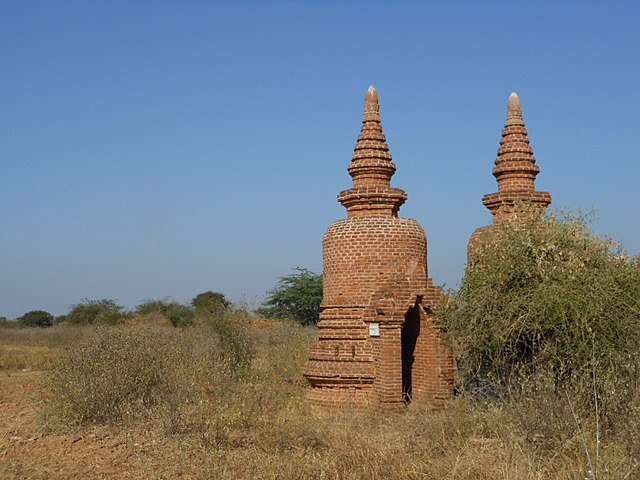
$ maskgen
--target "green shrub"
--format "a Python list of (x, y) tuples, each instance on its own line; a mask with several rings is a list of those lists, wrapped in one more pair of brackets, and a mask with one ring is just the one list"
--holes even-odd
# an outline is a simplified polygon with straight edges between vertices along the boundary
[(24, 314), (20, 317), (17, 320), (21, 326), (28, 327), (39, 327), (44, 328), (53, 326), (54, 316), (48, 312), (40, 310), (33, 310), (35, 311), (30, 311)]
[(637, 258), (630, 257), (613, 241), (600, 238), (590, 232), (585, 216), (570, 214), (560, 217), (553, 215), (546, 218), (534, 216), (524, 224), (515, 220), (501, 227), (490, 229), (480, 238), (482, 246), (474, 266), (468, 268), (461, 285), (443, 319), (450, 338), (462, 354), (460, 367), (465, 374), (491, 373), (495, 377), (507, 378), (513, 372), (534, 369), (539, 366), (551, 367), (561, 376), (585, 368), (590, 370), (594, 362), (606, 369), (613, 364), (627, 364), (630, 357), (637, 358), (637, 346), (640, 342), (640, 271)]
[(193, 309), (177, 302), (170, 302), (166, 300), (148, 300), (136, 307), (135, 312), (139, 315), (159, 314), (162, 315), (170, 321), (174, 326), (179, 327), (193, 325), (195, 317), (195, 314)]
[(121, 323), (125, 317), (124, 308), (115, 301), (110, 299), (92, 300), (85, 299), (83, 302), (73, 306), (67, 314), (56, 318), (55, 323), (64, 323), (68, 325), (115, 325)]
[(226, 299), (223, 294), (211, 291), (207, 291), (199, 294), (191, 300), (191, 304), (195, 309), (197, 313), (215, 316), (222, 315), (230, 310), (232, 303)]
[(522, 418), (523, 422), (515, 428), (543, 440), (549, 449), (559, 448), (570, 438), (590, 434), (595, 437), (594, 450), (603, 437), (620, 438), (622, 443), (637, 449), (638, 439), (632, 441), (629, 426), (638, 427), (637, 406), (640, 401), (640, 271), (638, 258), (629, 256), (616, 242), (593, 235), (583, 214), (566, 214), (545, 216), (535, 215), (525, 222), (517, 220), (483, 231), (478, 239), (480, 247), (467, 270), (460, 289), (440, 315), (447, 337), (458, 353), (458, 366), (466, 391), (476, 398), (500, 398), (505, 409), (512, 408), (511, 419)]
[(316, 274), (304, 268), (296, 268), (297, 273), (279, 278), (279, 284), (267, 293), (267, 298), (258, 311), (261, 315), (273, 318), (292, 318), (305, 325), (318, 323), (323, 291), (323, 278), (321, 274)]

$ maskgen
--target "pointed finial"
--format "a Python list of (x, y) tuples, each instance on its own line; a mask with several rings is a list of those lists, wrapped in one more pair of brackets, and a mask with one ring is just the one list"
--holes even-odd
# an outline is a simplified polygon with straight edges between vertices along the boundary
[(378, 95), (376, 90), (372, 84), (368, 89), (365, 100), (365, 103), (369, 103), (378, 104)]
[(521, 104), (520, 99), (516, 92), (512, 92), (509, 97), (508, 102), (508, 112), (511, 113), (520, 114), (521, 112)]

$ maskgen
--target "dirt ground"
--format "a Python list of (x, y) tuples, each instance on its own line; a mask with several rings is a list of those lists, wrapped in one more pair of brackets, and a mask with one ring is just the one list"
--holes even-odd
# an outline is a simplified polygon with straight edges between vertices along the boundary
[(41, 397), (42, 371), (8, 371), (0, 371), (0, 479), (136, 479), (193, 478), (184, 468), (190, 464), (189, 452), (177, 452), (180, 456), (176, 459), (176, 450), (156, 439), (149, 432), (114, 432), (96, 429), (87, 434), (88, 428), (80, 434), (71, 433), (64, 435), (47, 433), (40, 427), (37, 419), (44, 402)]

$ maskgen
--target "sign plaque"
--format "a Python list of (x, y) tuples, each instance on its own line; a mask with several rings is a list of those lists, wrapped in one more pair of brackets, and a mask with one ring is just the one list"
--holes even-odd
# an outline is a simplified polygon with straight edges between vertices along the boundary
[(369, 333), (371, 337), (379, 337), (380, 335), (379, 323), (370, 323), (369, 326)]

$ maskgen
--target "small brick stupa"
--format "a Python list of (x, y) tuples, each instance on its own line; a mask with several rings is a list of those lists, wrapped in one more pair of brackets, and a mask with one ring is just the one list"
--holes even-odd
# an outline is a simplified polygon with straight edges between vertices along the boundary
[(425, 233), (417, 221), (398, 217), (399, 208), (408, 198), (402, 189), (390, 187), (390, 180), (396, 170), (382, 129), (377, 92), (370, 86), (365, 99), (363, 124), (348, 171), (353, 179), (353, 187), (340, 193), (337, 200), (347, 208), (348, 218), (333, 223), (324, 236), (324, 287), (317, 341), (313, 345), (303, 373), (312, 385), (307, 396), (313, 404), (332, 406), (350, 405), (360, 407), (382, 403), (387, 405), (402, 404), (411, 400), (436, 403), (441, 403), (453, 394), (453, 356), (441, 343), (440, 332), (431, 314), (443, 300), (442, 291), (427, 278), (427, 241)]
[[(549, 193), (535, 190), (535, 179), (540, 170), (533, 155), (533, 151), (529, 144), (529, 139), (523, 118), (520, 99), (514, 91), (508, 99), (508, 109), (506, 122), (502, 135), (493, 173), (498, 182), (498, 192), (485, 195), (482, 203), (491, 211), (495, 226), (507, 222), (515, 216), (519, 219), (524, 220), (532, 213), (543, 212), (551, 202), (551, 197)], [(481, 247), (483, 241), (479, 238), (494, 226), (485, 226), (476, 230), (470, 238), (468, 251), (469, 259), (471, 263), (477, 249)]]

